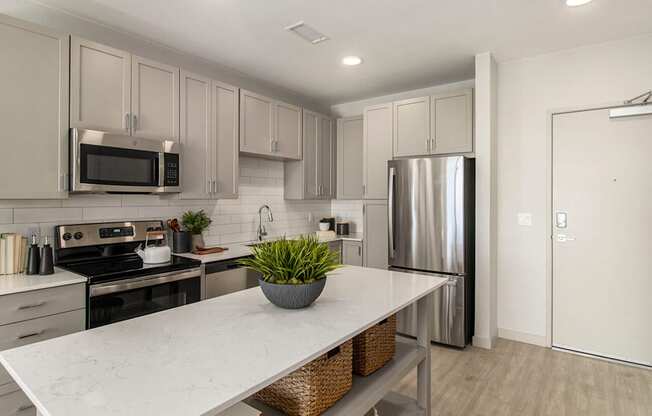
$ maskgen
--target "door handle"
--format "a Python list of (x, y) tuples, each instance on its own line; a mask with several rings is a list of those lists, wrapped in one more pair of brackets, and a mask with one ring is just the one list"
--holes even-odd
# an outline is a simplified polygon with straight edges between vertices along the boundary
[(46, 301), (42, 301), (37, 303), (26, 305), (22, 305), (17, 308), (19, 310), (31, 309), (45, 305)]
[(134, 132), (137, 128), (138, 122), (137, 116), (134, 114), (133, 115), (132, 131), (133, 130)]
[(20, 340), (37, 336), (42, 335), (45, 331), (46, 330), (41, 330), (36, 332), (22, 335), (17, 336), (16, 339), (16, 340)]
[(393, 259), (395, 255), (394, 238), (394, 185), (396, 173), (394, 166), (389, 168), (388, 199), (388, 227), (389, 257)]
[(574, 241), (577, 239), (574, 237), (569, 237), (568, 235), (564, 234), (558, 234), (556, 237), (557, 242), (565, 242)]
[(130, 114), (131, 113), (126, 113), (125, 116), (125, 130), (128, 134), (130, 130), (131, 119)]
[(431, 150), (430, 145), (431, 141), (430, 138), (427, 137), (426, 140), (427, 153), (430, 153)]

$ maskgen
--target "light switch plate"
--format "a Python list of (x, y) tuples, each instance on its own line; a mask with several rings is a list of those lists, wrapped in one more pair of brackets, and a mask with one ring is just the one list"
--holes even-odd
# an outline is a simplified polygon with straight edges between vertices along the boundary
[(532, 214), (530, 213), (518, 213), (518, 224), (521, 226), (532, 226)]

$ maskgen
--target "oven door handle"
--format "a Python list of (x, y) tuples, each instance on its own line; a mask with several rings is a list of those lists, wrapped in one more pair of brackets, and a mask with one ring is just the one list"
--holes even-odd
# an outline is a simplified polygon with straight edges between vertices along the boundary
[(89, 297), (95, 297), (120, 292), (168, 283), (192, 278), (201, 277), (201, 268), (195, 268), (190, 270), (178, 272), (170, 272), (149, 276), (145, 276), (141, 278), (132, 279), (116, 282), (109, 282), (89, 286)]

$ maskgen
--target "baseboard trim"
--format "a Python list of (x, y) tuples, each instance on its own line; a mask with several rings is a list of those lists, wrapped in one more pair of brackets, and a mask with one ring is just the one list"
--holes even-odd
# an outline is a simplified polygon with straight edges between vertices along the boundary
[(495, 338), (485, 337), (474, 335), (472, 338), (472, 345), (475, 347), (486, 349), (491, 349), (495, 346), (496, 340)]
[(498, 328), (498, 337), (501, 338), (521, 342), (536, 345), (544, 347), (550, 347), (547, 342), (546, 336), (537, 335), (503, 328)]

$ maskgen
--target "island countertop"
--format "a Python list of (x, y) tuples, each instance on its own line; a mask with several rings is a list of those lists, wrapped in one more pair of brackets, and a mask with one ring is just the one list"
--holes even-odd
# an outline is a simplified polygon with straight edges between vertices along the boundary
[(214, 415), (226, 409), (440, 287), (448, 280), (443, 277), (417, 275), (383, 270), (347, 266), (331, 274), (322, 295), (311, 307), (301, 310), (286, 310), (275, 307), (266, 300), (259, 287), (71, 335), (1, 352), (0, 360), (43, 416), (174, 415)]

